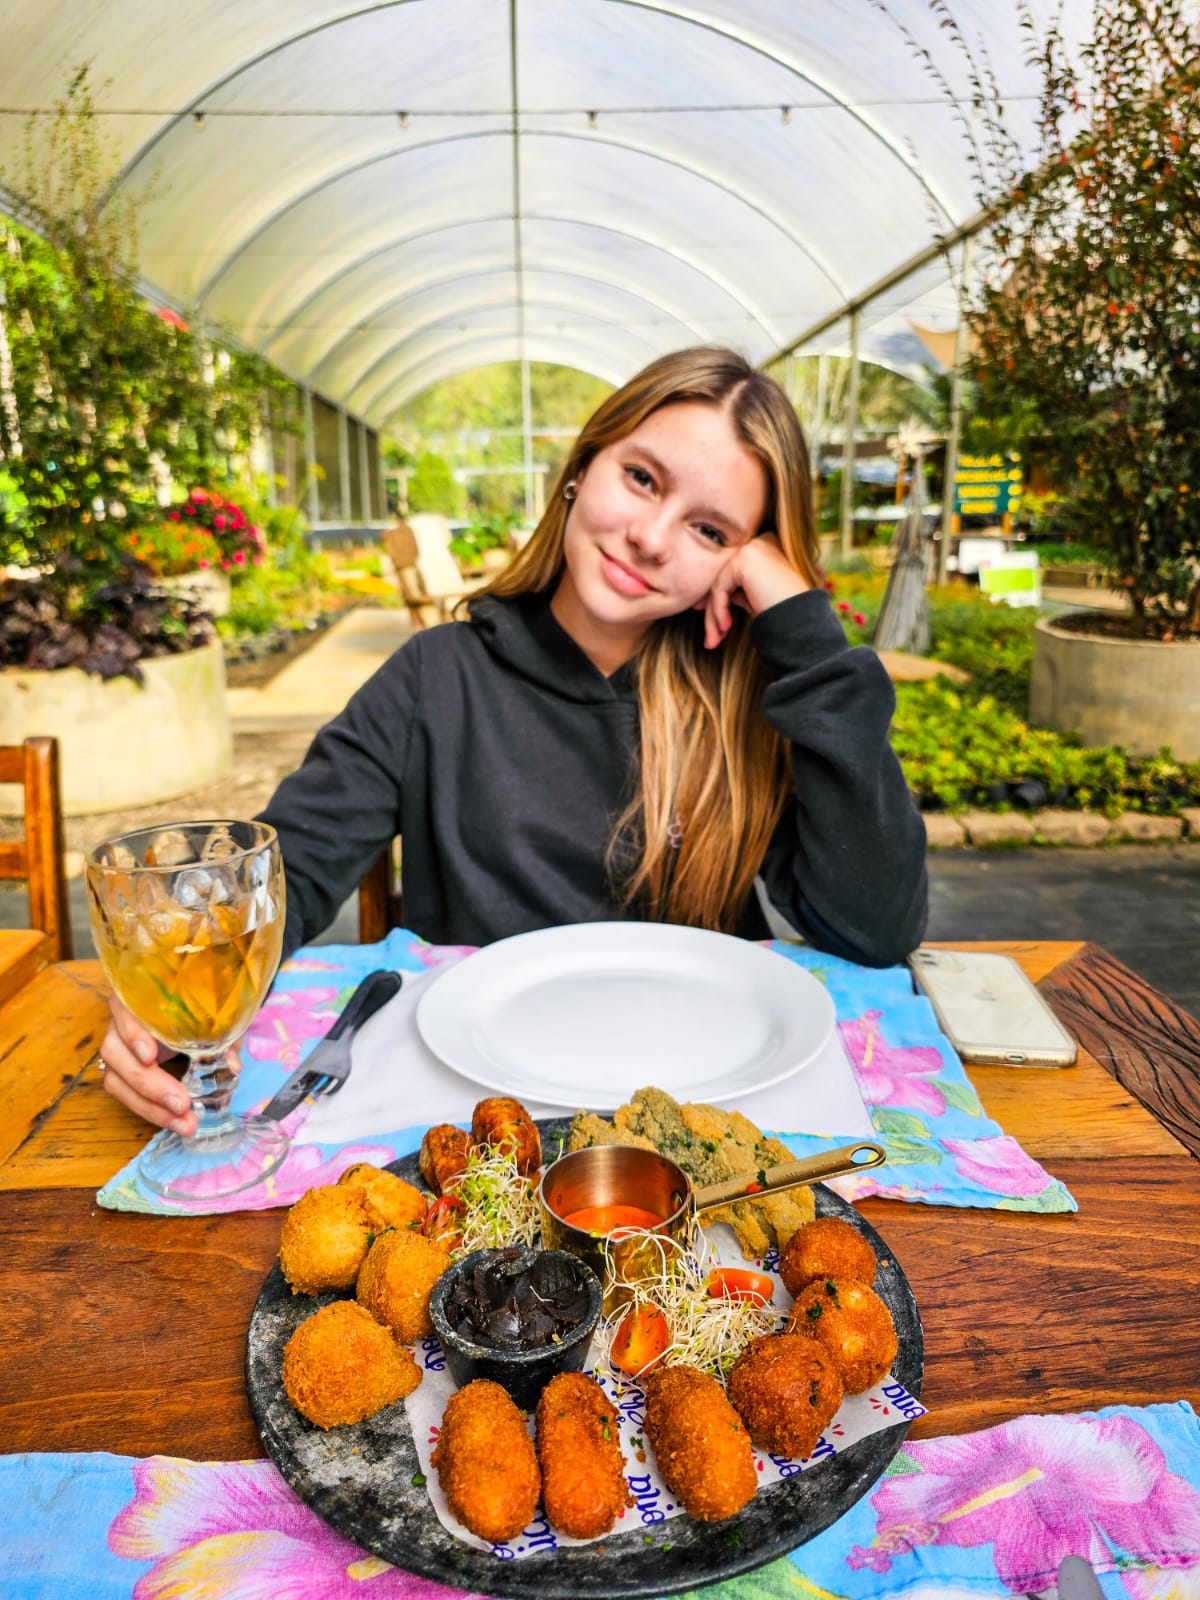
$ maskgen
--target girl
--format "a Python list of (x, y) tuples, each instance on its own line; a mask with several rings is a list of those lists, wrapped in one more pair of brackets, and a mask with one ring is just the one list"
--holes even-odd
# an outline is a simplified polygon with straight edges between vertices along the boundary
[[(433, 943), (479, 944), (549, 925), (627, 917), (688, 924), (761, 939), (769, 934), (760, 894), (814, 945), (867, 965), (893, 965), (919, 943), (926, 915), (925, 834), (886, 736), (895, 696), (875, 653), (849, 647), (818, 578), (808, 457), (792, 405), (776, 383), (730, 350), (695, 348), (658, 359), (608, 398), (582, 430), (533, 539), (489, 589), (468, 601), (469, 619), (415, 634), (317, 736), (301, 768), (282, 783), (263, 815), (279, 833), (287, 880), (286, 954), (324, 929), (382, 848), (401, 834), (406, 923)], [(150, 1120), (188, 1133), (193, 1119), (174, 1079), (155, 1065), (155, 1041), (118, 1007), (104, 1045), (108, 1091)]]

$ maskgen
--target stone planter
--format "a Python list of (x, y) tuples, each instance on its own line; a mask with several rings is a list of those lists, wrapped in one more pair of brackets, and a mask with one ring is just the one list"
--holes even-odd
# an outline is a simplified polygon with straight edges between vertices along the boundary
[(218, 568), (208, 568), (156, 579), (157, 585), (171, 593), (188, 597), (200, 607), (214, 617), (226, 615), (230, 609), (231, 599), (231, 583), (229, 575)]
[[(33, 735), (52, 735), (59, 739), (64, 813), (75, 816), (148, 805), (190, 792), (227, 776), (232, 768), (232, 737), (225, 692), (224, 656), (219, 640), (187, 653), (142, 661), (143, 686), (123, 677), (106, 682), (72, 667), (56, 671), (0, 670), (0, 745), (16, 744)], [(14, 815), (20, 811), (21, 789), (0, 784), (0, 814)]]
[(1030, 695), (1030, 719), (1034, 724), (1064, 732), (1077, 731), (1087, 745), (1123, 745), (1133, 754), (1156, 754), (1162, 745), (1169, 745), (1176, 759), (1200, 759), (1200, 645), (1094, 637), (1065, 630), (1046, 618), (1037, 623)]

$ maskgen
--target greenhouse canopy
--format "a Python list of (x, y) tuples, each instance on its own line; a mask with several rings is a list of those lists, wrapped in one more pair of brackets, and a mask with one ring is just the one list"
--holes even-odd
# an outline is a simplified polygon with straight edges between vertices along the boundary
[[(659, 353), (698, 341), (730, 344), (763, 363), (978, 211), (966, 129), (978, 122), (960, 49), (928, 0), (531, 0), (172, 0), (7, 0), (0, 77), (0, 174), (16, 171), (29, 112), (46, 113), (63, 95), (71, 69), (89, 60), (102, 122), (133, 192), (145, 195), (139, 261), (146, 283), (168, 306), (216, 325), (378, 430), (431, 382), (484, 363), (520, 358), (571, 365), (617, 382)], [(951, 327), (955, 303), (947, 261), (939, 256), (862, 309), (859, 348), (864, 357), (914, 373), (931, 359), (916, 331)], [(961, 32), (990, 63), (1014, 134), (1031, 144), (1037, 101), (1012, 0), (952, 0)], [(803, 346), (808, 351), (846, 349), (844, 315)], [(1067, 0), (1068, 21), (1087, 25), (1087, 5)]]

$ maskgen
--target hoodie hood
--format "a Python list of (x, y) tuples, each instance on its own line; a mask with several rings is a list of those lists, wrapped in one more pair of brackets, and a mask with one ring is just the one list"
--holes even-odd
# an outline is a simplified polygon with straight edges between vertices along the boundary
[(606, 678), (555, 618), (550, 608), (550, 591), (505, 598), (484, 595), (467, 602), (471, 624), (484, 647), (499, 662), (560, 699), (577, 703), (611, 705), (617, 702), (636, 699), (636, 674), (633, 660)]

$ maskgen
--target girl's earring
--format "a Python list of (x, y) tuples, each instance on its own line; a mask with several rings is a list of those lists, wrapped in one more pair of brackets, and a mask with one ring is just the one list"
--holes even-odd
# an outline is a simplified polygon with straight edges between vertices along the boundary
[(577, 493), (577, 480), (570, 480), (564, 487), (562, 491), (563, 498), (569, 502), (575, 500)]

